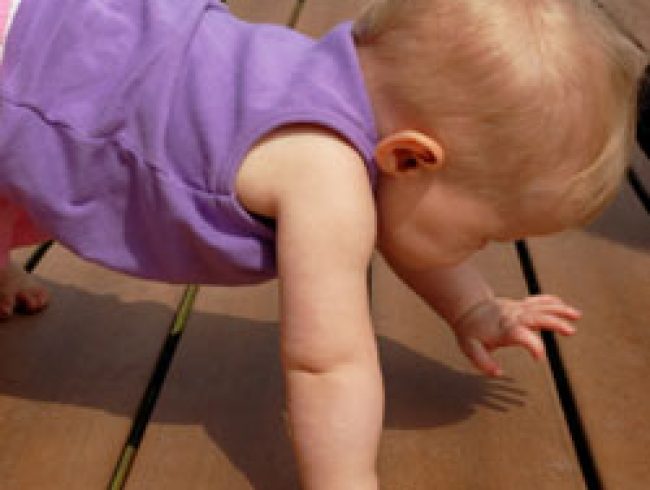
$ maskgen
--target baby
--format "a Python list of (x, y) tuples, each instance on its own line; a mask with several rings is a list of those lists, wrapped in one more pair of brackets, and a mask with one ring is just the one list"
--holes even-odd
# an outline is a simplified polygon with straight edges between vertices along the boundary
[(290, 426), (302, 483), (305, 489), (377, 489), (375, 462), (383, 414), (383, 389), (368, 302), (366, 271), (376, 246), (397, 274), (451, 325), (463, 352), (484, 373), (497, 376), (503, 372), (489, 352), (517, 344), (537, 358), (544, 356), (541, 329), (571, 335), (580, 313), (552, 295), (515, 300), (497, 297), (466, 259), (489, 242), (548, 234), (585, 223), (613, 197), (624, 173), (635, 122), (637, 88), (642, 61), (632, 45), (589, 0), (376, 0), (355, 23), (342, 23), (317, 42), (278, 26), (248, 24), (234, 18), (219, 2), (207, 0), (22, 0), (7, 39), (0, 82), (0, 189), (5, 266), (1, 275), (3, 316), (10, 316), (17, 301), (32, 312), (46, 306), (47, 294), (5, 258), (10, 245), (48, 234), (88, 259), (134, 275), (172, 282), (242, 285), (279, 277), (281, 309), (281, 349)]

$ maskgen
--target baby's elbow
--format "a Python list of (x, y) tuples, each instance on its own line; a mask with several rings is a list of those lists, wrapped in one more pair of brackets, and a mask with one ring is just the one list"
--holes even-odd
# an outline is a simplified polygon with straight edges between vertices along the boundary
[(306, 374), (319, 375), (347, 371), (351, 369), (367, 368), (378, 364), (378, 356), (374, 336), (370, 335), (366, 338), (322, 339), (312, 339), (296, 344), (283, 344), (281, 350), (282, 363), (286, 371), (301, 372)]

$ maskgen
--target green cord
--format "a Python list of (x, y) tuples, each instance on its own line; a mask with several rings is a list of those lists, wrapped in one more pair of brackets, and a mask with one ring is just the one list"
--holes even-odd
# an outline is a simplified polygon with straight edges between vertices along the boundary
[(112, 490), (121, 490), (125, 484), (142, 438), (165, 378), (178, 343), (187, 323), (195, 300), (199, 290), (198, 285), (190, 285), (185, 290), (177, 310), (166, 340), (149, 383), (145, 392), (140, 406), (134, 418), (129, 436), (117, 463), (107, 489)]

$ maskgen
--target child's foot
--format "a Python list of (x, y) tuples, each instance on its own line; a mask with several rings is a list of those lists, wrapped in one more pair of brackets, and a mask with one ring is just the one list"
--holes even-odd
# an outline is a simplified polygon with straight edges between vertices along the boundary
[(6, 319), (11, 317), (16, 310), (28, 314), (39, 312), (49, 304), (49, 295), (47, 291), (36, 279), (26, 272), (20, 267), (10, 263), (6, 268), (0, 271), (0, 319)]

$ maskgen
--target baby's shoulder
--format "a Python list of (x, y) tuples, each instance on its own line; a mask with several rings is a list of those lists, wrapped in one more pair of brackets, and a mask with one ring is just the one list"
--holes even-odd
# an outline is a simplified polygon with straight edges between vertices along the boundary
[[(272, 219), (276, 219), (279, 202), (290, 193), (303, 192), (313, 186), (317, 186), (334, 196), (340, 196), (344, 189), (366, 187), (369, 193), (360, 192), (361, 196), (372, 195), (371, 186), (363, 158), (355, 148), (339, 134), (321, 126), (305, 124), (282, 126), (268, 134), (257, 142), (244, 158), (237, 175), (235, 184), (237, 197), (245, 208), (252, 213)], [(317, 201), (305, 205), (318, 205)]]

